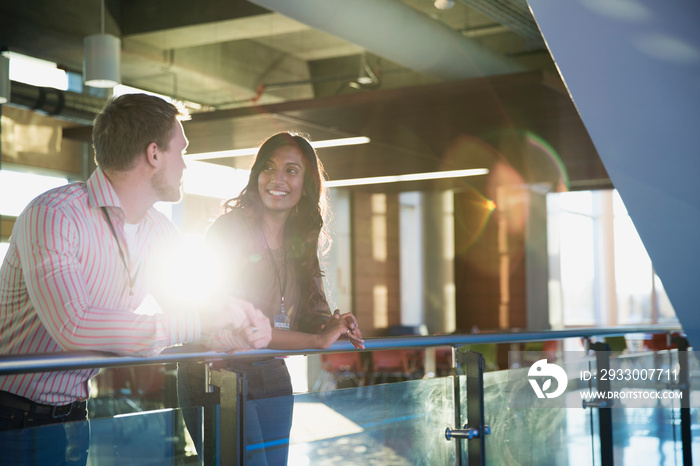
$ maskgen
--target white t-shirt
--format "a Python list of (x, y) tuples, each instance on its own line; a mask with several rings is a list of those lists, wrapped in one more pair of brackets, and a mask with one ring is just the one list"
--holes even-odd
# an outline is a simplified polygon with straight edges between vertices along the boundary
[(136, 250), (136, 237), (139, 226), (139, 224), (124, 223), (124, 234), (128, 249), (129, 258), (131, 261)]

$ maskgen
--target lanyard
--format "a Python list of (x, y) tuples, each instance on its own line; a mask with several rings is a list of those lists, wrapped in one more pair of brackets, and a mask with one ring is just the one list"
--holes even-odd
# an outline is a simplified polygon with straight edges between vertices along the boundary
[(125, 255), (120, 243), (114, 227), (111, 221), (111, 218), (108, 211), (106, 207), (102, 206), (101, 208), (108, 224), (111, 232), (117, 244), (119, 252), (121, 259), (126, 271), (129, 278), (128, 287), (129, 285), (129, 297), (133, 298), (134, 293), (133, 292), (136, 279), (140, 270), (140, 265), (136, 272), (134, 276), (131, 275), (129, 266)]
[[(284, 250), (284, 246), (282, 246), (283, 252), (283, 262), (282, 267), (283, 269), (280, 273), (275, 259), (270, 248), (263, 227), (263, 235), (267, 249), (268, 254), (274, 271), (277, 283), (279, 288), (281, 299), (281, 313), (283, 317), (285, 314), (285, 309), (284, 296), (286, 289), (287, 278), (286, 255), (286, 251)], [(280, 274), (283, 277), (280, 280)]]

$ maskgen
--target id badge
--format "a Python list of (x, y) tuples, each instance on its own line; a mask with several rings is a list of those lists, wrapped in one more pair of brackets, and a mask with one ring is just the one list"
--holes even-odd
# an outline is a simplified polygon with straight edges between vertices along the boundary
[(274, 318), (274, 328), (279, 329), (288, 329), (290, 328), (288, 320), (286, 314), (276, 314)]

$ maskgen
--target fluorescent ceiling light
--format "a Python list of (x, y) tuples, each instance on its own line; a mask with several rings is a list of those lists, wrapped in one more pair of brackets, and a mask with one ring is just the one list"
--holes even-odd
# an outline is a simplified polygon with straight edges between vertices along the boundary
[(313, 142), (311, 143), (314, 148), (335, 147), (340, 146), (365, 144), (370, 142), (370, 139), (367, 137), (351, 137), (349, 138), (333, 139), (329, 140), (319, 141)]
[(187, 161), (187, 168), (184, 172), (183, 183), (183, 191), (187, 194), (192, 194), (222, 199), (229, 199), (239, 195), (248, 182), (250, 171), (202, 162), (192, 161)]
[(324, 182), (324, 186), (329, 187), (341, 187), (376, 184), (383, 184), (396, 182), (415, 181), (419, 181), (437, 179), (456, 178), (489, 174), (489, 170), (485, 168), (479, 168), (477, 169), (470, 169), (446, 171), (422, 173), (388, 176), (384, 176), (352, 179), (329, 181)]
[[(210, 159), (245, 156), (256, 155), (259, 149), (260, 148), (255, 147), (253, 148), (248, 148), (213, 152), (194, 154), (188, 154), (183, 158), (187, 161), (203, 160)], [(370, 139), (366, 137), (352, 137), (348, 138), (344, 138), (318, 141), (311, 142), (311, 145), (315, 148), (337, 147), (339, 146), (365, 144), (370, 142)]]
[(14, 52), (7, 52), (6, 55), (10, 60), (10, 80), (20, 82), (40, 87), (48, 87), (63, 90), (68, 90), (68, 78), (65, 71), (57, 68), (56, 63), (51, 62), (31, 57)]
[(258, 152), (258, 148), (246, 148), (244, 149), (229, 150), (221, 151), (204, 153), (194, 154), (187, 154), (183, 157), (186, 162), (192, 161), (212, 159), (232, 157), (236, 157), (254, 155)]

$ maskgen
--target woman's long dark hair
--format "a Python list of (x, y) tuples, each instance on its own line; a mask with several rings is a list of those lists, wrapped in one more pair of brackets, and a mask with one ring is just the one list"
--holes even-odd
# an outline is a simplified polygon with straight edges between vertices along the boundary
[(301, 291), (301, 309), (309, 309), (320, 300), (325, 299), (322, 293), (314, 284), (314, 278), (321, 273), (318, 259), (320, 238), (324, 252), (330, 243), (330, 239), (324, 229), (324, 218), (327, 206), (326, 192), (323, 186), (325, 172), (314, 148), (304, 135), (292, 132), (281, 132), (270, 137), (262, 143), (254, 161), (247, 184), (238, 197), (228, 200), (225, 204), (225, 211), (241, 209), (252, 223), (262, 228), (262, 220), (263, 204), (259, 194), (258, 179), (267, 162), (278, 148), (289, 146), (299, 149), (302, 155), (305, 166), (303, 190), (300, 200), (285, 222), (283, 246), (287, 255), (299, 272)]

